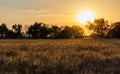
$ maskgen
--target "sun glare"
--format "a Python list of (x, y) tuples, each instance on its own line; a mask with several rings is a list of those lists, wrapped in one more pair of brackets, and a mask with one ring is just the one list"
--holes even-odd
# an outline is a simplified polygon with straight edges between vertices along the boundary
[(95, 18), (95, 14), (89, 11), (84, 11), (80, 13), (77, 15), (77, 22), (84, 24), (88, 22), (88, 21), (93, 22)]

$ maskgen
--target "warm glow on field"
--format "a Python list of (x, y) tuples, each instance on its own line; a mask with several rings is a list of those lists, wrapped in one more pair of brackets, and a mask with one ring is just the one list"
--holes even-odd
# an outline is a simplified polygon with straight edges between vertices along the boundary
[(88, 21), (93, 22), (95, 18), (95, 14), (89, 11), (84, 11), (80, 13), (77, 15), (77, 22), (84, 24), (88, 22)]

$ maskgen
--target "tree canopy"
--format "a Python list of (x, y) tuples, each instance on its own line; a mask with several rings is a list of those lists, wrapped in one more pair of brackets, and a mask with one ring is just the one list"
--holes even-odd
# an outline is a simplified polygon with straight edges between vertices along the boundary
[[(85, 30), (83, 28), (77, 25), (70, 26), (64, 25), (66, 26), (61, 26), (61, 27), (57, 25), (50, 25), (48, 24), (35, 22), (33, 25), (30, 25), (24, 29), (26, 29), (25, 31), (27, 32), (22, 32), (23, 27), (22, 26), (21, 24), (16, 24), (12, 25), (12, 29), (7, 28), (6, 24), (4, 23), (3, 22), (0, 26), (0, 38), (4, 39), (5, 38), (9, 39), (20, 38), (24, 38), (37, 39), (41, 38), (39, 39), (68, 39), (83, 38), (84, 36), (83, 37)], [(93, 23), (89, 22), (87, 24), (86, 28), (87, 28), (92, 31), (93, 31), (91, 35), (90, 36), (94, 37), (105, 38), (103, 37), (108, 38), (120, 38), (120, 22), (116, 22), (112, 24), (108, 24), (109, 22), (103, 18), (99, 19), (95, 19)]]
[(117, 23), (113, 23), (110, 30), (109, 31), (107, 35), (108, 36), (112, 38), (120, 38), (120, 22), (115, 22)]
[(93, 23), (88, 22), (88, 25), (86, 27), (91, 30), (93, 30), (93, 33), (90, 35), (93, 36), (97, 37), (95, 36), (100, 37), (105, 37), (109, 30), (110, 26), (108, 23), (108, 21), (103, 18), (99, 19), (95, 19)]

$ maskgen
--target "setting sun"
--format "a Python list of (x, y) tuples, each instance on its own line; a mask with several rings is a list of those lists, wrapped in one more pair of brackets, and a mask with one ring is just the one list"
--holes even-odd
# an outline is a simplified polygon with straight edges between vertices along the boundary
[(95, 18), (95, 14), (89, 11), (84, 11), (80, 13), (77, 15), (77, 22), (84, 24), (88, 22), (88, 21), (93, 22)]

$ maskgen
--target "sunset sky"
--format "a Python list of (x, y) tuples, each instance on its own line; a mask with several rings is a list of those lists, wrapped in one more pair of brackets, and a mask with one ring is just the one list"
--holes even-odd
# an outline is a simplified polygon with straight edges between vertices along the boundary
[(0, 0), (0, 23), (5, 23), (9, 26), (13, 25), (14, 24), (20, 24), (18, 23), (25, 25), (33, 24), (35, 22), (42, 22), (40, 21), (50, 24), (60, 24), (64, 25), (76, 23), (77, 22), (76, 20), (77, 16), (76, 15), (80, 13), (82, 11), (87, 10), (91, 11), (95, 14), (97, 18), (104, 18), (110, 22), (120, 21), (120, 0)]

